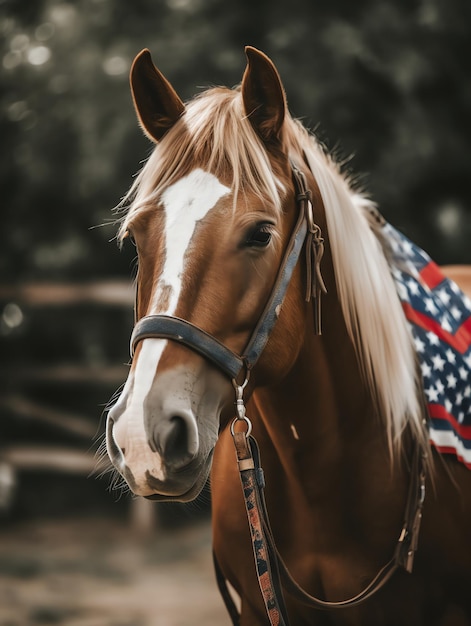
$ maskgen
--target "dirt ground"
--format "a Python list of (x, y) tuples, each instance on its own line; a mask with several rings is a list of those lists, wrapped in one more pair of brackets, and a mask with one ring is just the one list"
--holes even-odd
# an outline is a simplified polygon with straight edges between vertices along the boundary
[(94, 521), (78, 522), (46, 522), (0, 530), (0, 626), (30, 626), (43, 625), (80, 626), (229, 626), (229, 620), (216, 586), (212, 565), (210, 528), (208, 522), (200, 522), (194, 527), (164, 532), (157, 530), (147, 537), (134, 537), (127, 528), (105, 520)]

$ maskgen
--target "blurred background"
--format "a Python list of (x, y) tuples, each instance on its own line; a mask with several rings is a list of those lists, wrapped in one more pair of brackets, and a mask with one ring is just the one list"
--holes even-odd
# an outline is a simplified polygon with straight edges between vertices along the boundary
[[(96, 452), (102, 438), (104, 405), (127, 376), (128, 340), (132, 325), (132, 278), (136, 254), (131, 244), (118, 251), (112, 208), (118, 204), (151, 147), (137, 127), (128, 89), (128, 70), (135, 55), (145, 46), (184, 100), (210, 84), (237, 85), (245, 66), (243, 46), (250, 43), (266, 52), (276, 63), (285, 86), (291, 112), (314, 130), (370, 193), (385, 217), (428, 251), (440, 263), (471, 263), (471, 4), (466, 0), (253, 0), (69, 0), (0, 0), (0, 159), (2, 243), (0, 257), (0, 626), (43, 624), (141, 626), (227, 623), (210, 572), (209, 493), (192, 506), (152, 505), (131, 498), (97, 466)], [(181, 585), (194, 594), (182, 603)]]

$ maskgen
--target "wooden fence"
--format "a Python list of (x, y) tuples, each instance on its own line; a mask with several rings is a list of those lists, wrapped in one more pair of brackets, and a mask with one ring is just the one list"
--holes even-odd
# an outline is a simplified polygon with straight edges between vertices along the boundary
[[(25, 443), (0, 442), (0, 507), (6, 508), (11, 505), (17, 472), (45, 470), (64, 474), (88, 476), (106, 469), (106, 463), (97, 461), (96, 455), (90, 451), (91, 443), (97, 436), (99, 430), (89, 415), (67, 411), (39, 401), (25, 394), (23, 390), (32, 384), (37, 388), (43, 385), (107, 385), (116, 387), (124, 381), (129, 368), (124, 364), (92, 366), (80, 363), (29, 364), (26, 351), (23, 359), (16, 358), (12, 366), (5, 358), (0, 368), (0, 379), (6, 382), (6, 392), (0, 400), (0, 412), (8, 415), (13, 419), (26, 419), (30, 422), (51, 427), (76, 441), (76, 445), (49, 445), (43, 441), (32, 441)], [(8, 331), (17, 332), (22, 322), (22, 311), (26, 309), (31, 317), (44, 309), (64, 309), (87, 305), (96, 308), (97, 313), (106, 306), (132, 311), (134, 292), (131, 283), (120, 281), (103, 281), (83, 284), (32, 283), (17, 285), (0, 285), (0, 301), (3, 305), (4, 318), (13, 309), (18, 312), (13, 324), (9, 319), (3, 319), (4, 335), (9, 341), (9, 349), (17, 350), (15, 338), (8, 338)], [(155, 528), (157, 507), (141, 498), (131, 500), (130, 519), (132, 527), (140, 532)], [(126, 334), (130, 329), (122, 329)]]

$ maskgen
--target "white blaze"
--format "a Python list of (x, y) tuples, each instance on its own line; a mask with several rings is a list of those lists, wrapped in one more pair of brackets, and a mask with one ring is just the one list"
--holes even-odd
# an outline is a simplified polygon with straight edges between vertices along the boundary
[[(222, 197), (230, 193), (230, 189), (220, 183), (215, 176), (200, 169), (196, 169), (166, 189), (161, 198), (165, 216), (165, 256), (164, 265), (152, 300), (151, 313), (173, 315), (179, 300), (184, 272), (185, 256), (197, 225), (217, 203)], [(142, 341), (139, 355), (132, 378), (128, 380), (123, 391), (124, 400), (127, 404), (126, 409), (114, 426), (115, 439), (119, 442), (126, 441), (126, 458), (132, 457), (142, 459), (142, 465), (157, 477), (163, 479), (159, 454), (151, 452), (148, 446), (144, 423), (144, 402), (151, 389), (159, 361), (167, 342), (162, 340), (149, 338)], [(165, 311), (159, 306), (164, 288), (170, 295)], [(147, 465), (152, 454), (152, 466)]]
[(197, 225), (217, 203), (221, 197), (230, 193), (230, 189), (220, 183), (216, 177), (200, 169), (196, 169), (187, 176), (168, 188), (161, 196), (161, 200), (165, 213), (165, 242), (166, 256), (164, 266), (153, 301), (153, 306), (158, 306), (163, 287), (171, 287), (171, 293), (169, 305), (164, 313), (170, 315), (174, 314), (180, 294), (184, 267), (185, 255)]
[[(172, 185), (162, 194), (161, 199), (165, 214), (165, 249), (166, 255), (162, 272), (152, 302), (152, 313), (174, 315), (180, 295), (183, 275), (185, 255), (197, 225), (217, 203), (221, 197), (230, 193), (230, 189), (220, 183), (215, 176), (200, 169), (196, 169)], [(151, 388), (157, 366), (166, 343), (161, 340), (145, 339), (142, 343), (141, 351), (136, 366), (134, 379), (133, 400), (139, 403), (142, 411), (142, 403)], [(163, 289), (171, 287), (169, 303), (165, 311), (159, 305)]]

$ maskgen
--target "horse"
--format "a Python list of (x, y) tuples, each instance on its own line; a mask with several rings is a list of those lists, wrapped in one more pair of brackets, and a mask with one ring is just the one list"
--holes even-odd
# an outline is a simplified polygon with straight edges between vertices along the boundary
[[(452, 454), (440, 454), (429, 440), (423, 384), (418, 372), (416, 349), (391, 270), (389, 245), (382, 235), (382, 219), (371, 201), (356, 188), (314, 136), (288, 112), (285, 90), (275, 65), (263, 52), (246, 47), (247, 65), (240, 85), (233, 89), (214, 86), (184, 104), (145, 49), (135, 59), (130, 73), (131, 89), (139, 125), (155, 146), (125, 199), (117, 238), (134, 240), (139, 258), (131, 368), (121, 394), (108, 413), (106, 432), (108, 456), (133, 493), (154, 501), (195, 499), (211, 475), (213, 546), (220, 587), (234, 623), (244, 626), (272, 624), (370, 626), (446, 626), (471, 625), (471, 471)], [(253, 508), (252, 488), (240, 480), (252, 472), (261, 491), (262, 508)], [(281, 590), (266, 589), (265, 576), (281, 581)], [(252, 461), (259, 452), (247, 451), (249, 439), (257, 442), (261, 461)], [(470, 271), (448, 271), (469, 281)], [(275, 547), (262, 544), (271, 537)]]

